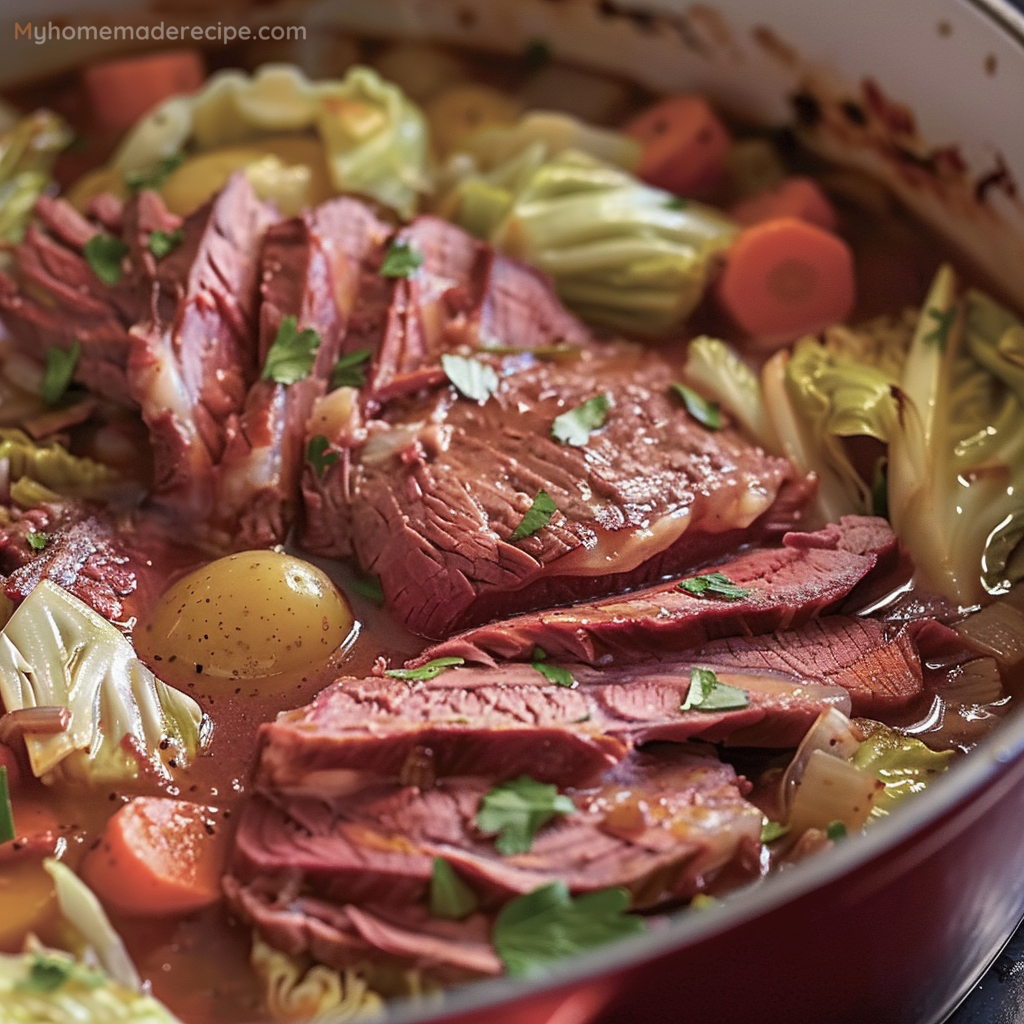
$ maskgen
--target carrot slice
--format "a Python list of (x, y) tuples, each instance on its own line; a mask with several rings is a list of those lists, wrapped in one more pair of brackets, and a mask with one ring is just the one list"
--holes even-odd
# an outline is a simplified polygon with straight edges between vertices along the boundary
[(642, 151), (637, 173), (645, 182), (678, 194), (700, 198), (711, 196), (724, 174), (725, 156), (731, 142), (729, 133), (704, 99), (698, 96), (680, 95), (660, 101), (631, 121), (625, 128), (625, 133), (641, 143)]
[(163, 100), (173, 95), (193, 92), (200, 88), (206, 75), (201, 55), (195, 50), (178, 50), (100, 63), (91, 66), (83, 72), (83, 84), (98, 122), (112, 131), (124, 131)]
[(849, 247), (837, 236), (799, 219), (784, 217), (763, 222), (741, 231), (728, 253), (726, 265), (718, 284), (718, 300), (739, 326), (761, 343), (778, 347), (802, 334), (816, 331), (849, 315), (855, 302), (853, 258)]
[(211, 809), (203, 805), (161, 797), (137, 797), (116, 812), (109, 820), (100, 841), (83, 859), (81, 875), (105, 904), (126, 914), (138, 916), (154, 916), (190, 913), (217, 902), (220, 897), (220, 879), (225, 858), (226, 837)]
[(779, 217), (794, 217), (830, 231), (835, 231), (838, 225), (838, 216), (834, 207), (817, 183), (806, 177), (792, 177), (774, 190), (766, 191), (738, 203), (730, 211), (730, 216), (741, 225), (748, 226)]

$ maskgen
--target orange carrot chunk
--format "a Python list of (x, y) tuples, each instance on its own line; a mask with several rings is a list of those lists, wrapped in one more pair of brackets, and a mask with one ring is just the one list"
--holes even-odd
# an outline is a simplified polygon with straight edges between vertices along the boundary
[(83, 84), (98, 122), (112, 131), (124, 131), (164, 100), (173, 95), (193, 92), (199, 89), (205, 77), (205, 71), (201, 55), (195, 50), (178, 50), (100, 63), (91, 66), (83, 72)]
[(719, 280), (717, 292), (720, 303), (740, 327), (754, 339), (758, 349), (777, 347), (803, 334), (817, 331), (848, 316), (856, 300), (852, 253), (846, 243), (837, 236), (799, 219), (785, 217), (767, 221), (745, 229), (737, 237), (727, 256), (726, 266)]
[(806, 177), (792, 177), (774, 190), (766, 191), (738, 203), (730, 210), (730, 216), (741, 225), (748, 226), (779, 217), (794, 217), (829, 231), (835, 231), (838, 225), (838, 216), (834, 207), (817, 183)]
[(631, 121), (624, 131), (641, 144), (642, 152), (637, 172), (644, 181), (677, 194), (698, 198), (706, 198), (713, 194), (724, 173), (724, 160), (731, 141), (727, 130), (705, 100), (699, 96), (679, 95), (660, 101)]
[(220, 899), (220, 879), (225, 861), (226, 835), (210, 808), (203, 805), (161, 797), (137, 797), (120, 809), (109, 819), (100, 841), (83, 860), (81, 874), (104, 904), (125, 914), (137, 916), (185, 915), (215, 903)]

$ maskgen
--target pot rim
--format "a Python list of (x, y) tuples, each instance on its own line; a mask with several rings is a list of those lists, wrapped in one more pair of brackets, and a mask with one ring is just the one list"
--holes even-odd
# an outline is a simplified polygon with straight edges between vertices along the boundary
[[(438, 1003), (425, 1007), (422, 1001), (404, 1000), (391, 1005), (384, 1018), (392, 1024), (438, 1021), (505, 1003), (543, 995), (599, 978), (605, 974), (630, 968), (664, 954), (723, 933), (813, 892), (882, 857), (988, 788), (1015, 761), (1024, 758), (1024, 708), (1012, 713), (961, 763), (898, 812), (861, 835), (851, 837), (823, 856), (803, 862), (797, 870), (773, 876), (767, 884), (757, 883), (734, 897), (696, 913), (679, 912), (666, 928), (572, 957), (538, 978), (496, 978), (447, 991)], [(968, 0), (969, 4), (1019, 47), (1024, 60), (1024, 13), (1009, 0)]]

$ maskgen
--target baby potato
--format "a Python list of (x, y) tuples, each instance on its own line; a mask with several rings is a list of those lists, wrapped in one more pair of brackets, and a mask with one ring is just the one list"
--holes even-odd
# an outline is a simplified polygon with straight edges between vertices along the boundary
[(459, 150), (465, 139), (482, 129), (514, 123), (519, 113), (518, 104), (505, 93), (482, 85), (466, 84), (452, 87), (439, 94), (426, 108), (426, 114), (429, 125), (431, 141), (439, 157), (445, 157)]
[(179, 580), (163, 594), (145, 623), (135, 633), (136, 646), (158, 676), (173, 684), (191, 683), (202, 690), (234, 689), (239, 681), (276, 680), (283, 684), (321, 668), (346, 640), (353, 629), (353, 617), (346, 600), (323, 571), (298, 558), (274, 551), (247, 551), (223, 557)]

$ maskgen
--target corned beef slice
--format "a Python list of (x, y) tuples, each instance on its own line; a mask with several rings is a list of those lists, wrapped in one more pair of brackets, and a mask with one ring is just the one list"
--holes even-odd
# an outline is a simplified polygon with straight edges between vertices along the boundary
[(304, 707), (284, 713), (261, 727), (261, 755), (256, 777), (261, 786), (272, 789), (317, 789), (358, 770), (396, 779), (423, 760), (436, 776), (478, 775), (508, 779), (526, 773), (541, 781), (570, 785), (589, 785), (636, 746), (653, 740), (680, 743), (695, 739), (782, 748), (796, 745), (819, 713), (832, 705), (849, 713), (850, 697), (843, 689), (812, 684), (791, 676), (726, 672), (721, 679), (749, 691), (748, 707), (720, 712), (680, 711), (689, 687), (691, 663), (668, 662), (657, 665), (611, 670), (578, 669), (576, 688), (554, 686), (529, 665), (510, 664), (494, 669), (457, 668), (421, 685), (382, 677), (337, 680)]
[[(619, 591), (707, 561), (744, 543), (780, 534), (797, 522), (810, 485), (795, 478), (791, 465), (746, 444), (730, 429), (711, 433), (691, 419), (669, 392), (673, 370), (659, 357), (628, 346), (606, 347), (600, 357), (586, 350), (571, 364), (510, 359), (498, 391), (482, 404), (459, 398), (449, 386), (387, 405), (379, 418), (366, 425), (364, 442), (329, 469), (320, 481), (310, 467), (305, 476), (324, 497), (307, 505), (306, 546), (319, 553), (338, 554), (351, 542), (364, 569), (379, 575), (390, 608), (412, 630), (435, 638), (503, 614)], [(564, 445), (550, 436), (554, 418), (603, 392), (612, 404), (605, 426), (591, 434), (586, 446)], [(515, 541), (511, 537), (540, 489), (548, 493), (559, 510), (532, 536)]]
[(814, 533), (787, 533), (781, 548), (754, 550), (699, 571), (703, 573), (718, 571), (751, 593), (737, 601), (695, 596), (678, 588), (678, 578), (625, 595), (515, 617), (467, 631), (429, 649), (410, 664), (417, 665), (441, 656), (460, 656), (470, 661), (493, 665), (495, 659), (532, 660), (537, 646), (551, 658), (597, 665), (653, 660), (667, 652), (690, 650), (718, 637), (755, 635), (799, 627), (813, 617), (835, 611), (868, 576), (895, 559), (896, 539), (885, 519), (849, 516)]

